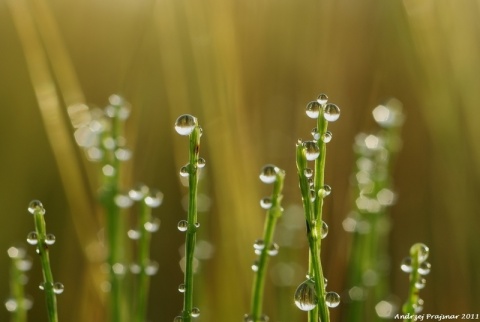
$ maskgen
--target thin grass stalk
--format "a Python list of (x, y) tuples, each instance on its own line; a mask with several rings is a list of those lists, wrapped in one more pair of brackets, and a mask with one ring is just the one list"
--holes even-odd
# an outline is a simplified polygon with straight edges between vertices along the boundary
[(10, 280), (9, 280), (11, 296), (5, 304), (8, 311), (12, 313), (11, 322), (27, 322), (27, 311), (29, 307), (29, 300), (25, 296), (25, 271), (29, 270), (31, 266), (31, 261), (25, 258), (25, 251), (23, 248), (11, 247), (8, 250), (8, 256), (12, 259), (10, 269)]
[(46, 225), (44, 217), (45, 211), (41, 202), (34, 200), (29, 204), (29, 211), (33, 214), (34, 218), (36, 237), (36, 245), (37, 243), (36, 251), (38, 255), (39, 253), (42, 268), (43, 282), (42, 287), (45, 293), (47, 309), (48, 319), (49, 322), (58, 322), (57, 303), (56, 299), (55, 284), (51, 268), (49, 256), (49, 249), (46, 240), (47, 240)]
[(251, 302), (251, 313), (250, 320), (253, 322), (263, 322), (266, 320), (262, 318), (262, 311), (265, 279), (269, 257), (269, 247), (273, 245), (273, 239), (277, 220), (282, 215), (283, 211), (281, 204), (283, 197), (282, 193), (285, 175), (285, 171), (280, 169), (276, 168), (276, 178), (274, 183), (271, 201), (272, 203), (270, 208), (268, 209), (264, 227), (263, 242), (264, 247), (261, 250), (258, 260), (258, 268), (255, 274)]

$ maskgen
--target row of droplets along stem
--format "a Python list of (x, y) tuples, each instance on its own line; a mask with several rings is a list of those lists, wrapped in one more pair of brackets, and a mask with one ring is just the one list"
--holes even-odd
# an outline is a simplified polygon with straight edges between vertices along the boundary
[(188, 179), (188, 207), (187, 220), (183, 220), (179, 221), (178, 226), (179, 231), (186, 233), (185, 244), (185, 270), (183, 283), (178, 289), (184, 296), (182, 313), (174, 318), (174, 322), (189, 322), (200, 315), (200, 309), (193, 306), (194, 261), (194, 257), (196, 242), (196, 233), (199, 226), (197, 219), (197, 205), (198, 183), (198, 170), (205, 166), (205, 160), (199, 157), (200, 139), (203, 133), (196, 117), (188, 114), (183, 114), (178, 117), (175, 123), (175, 129), (178, 134), (189, 137), (189, 162), (180, 168), (180, 176)]
[(269, 184), (273, 184), (273, 190), (271, 196), (260, 199), (260, 206), (267, 211), (264, 227), (263, 238), (255, 241), (253, 246), (255, 254), (257, 254), (258, 258), (251, 267), (254, 272), (254, 278), (252, 292), (250, 314), (244, 314), (244, 322), (267, 322), (269, 319), (267, 315), (263, 314), (262, 310), (263, 302), (263, 297), (267, 267), (269, 256), (276, 256), (279, 251), (279, 246), (273, 240), (277, 220), (282, 216), (283, 210), (281, 203), (283, 197), (282, 193), (285, 175), (285, 171), (273, 165), (269, 164), (263, 167), (259, 176), (260, 180), (264, 183)]
[[(296, 150), (296, 162), (307, 228), (307, 235), (309, 246), (309, 268), (306, 280), (298, 286), (294, 297), (295, 303), (300, 310), (308, 311), (308, 322), (315, 322), (320, 321), (329, 322), (329, 314), (328, 307), (337, 307), (340, 301), (339, 295), (334, 292), (325, 292), (326, 285), (321, 264), (320, 255), (321, 239), (327, 236), (328, 230), (327, 224), (323, 222), (322, 217), (323, 199), (331, 193), (331, 187), (324, 184), (324, 173), (326, 153), (326, 144), (332, 140), (332, 133), (327, 130), (328, 122), (335, 122), (340, 117), (340, 110), (338, 106), (328, 102), (328, 95), (321, 93), (317, 99), (308, 103), (306, 109), (307, 116), (317, 120), (317, 125), (311, 132), (314, 140), (298, 140)], [(315, 161), (314, 171), (308, 167), (308, 161)]]
[(25, 295), (25, 286), (28, 281), (28, 276), (25, 274), (32, 268), (32, 260), (28, 257), (24, 248), (11, 246), (7, 251), (8, 255), (11, 259), (10, 274), (10, 296), (5, 302), (5, 307), (11, 314), (11, 322), (27, 322), (27, 311), (33, 306), (33, 300), (29, 297)]

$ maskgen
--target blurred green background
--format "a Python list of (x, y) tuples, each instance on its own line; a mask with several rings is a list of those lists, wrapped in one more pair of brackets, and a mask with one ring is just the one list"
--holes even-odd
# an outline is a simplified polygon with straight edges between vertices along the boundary
[[(341, 119), (329, 127), (335, 137), (328, 147), (326, 180), (334, 189), (326, 203), (324, 212), (331, 231), (323, 243), (322, 259), (329, 288), (345, 297), (345, 273), (350, 236), (340, 225), (351, 207), (350, 180), (353, 159), (352, 144), (358, 131), (375, 131), (370, 110), (392, 95), (403, 102), (406, 120), (403, 132), (403, 147), (393, 174), (399, 202), (392, 208), (393, 227), (390, 242), (392, 290), (403, 304), (407, 290), (407, 276), (399, 270), (399, 264), (415, 241), (430, 245), (432, 269), (421, 297), (425, 300), (424, 313), (441, 314), (480, 313), (480, 197), (480, 111), (480, 1), (466, 0), (367, 0), (363, 1), (343, 0), (158, 0), (77, 1), (63, 0), (0, 0), (0, 213), (2, 220), (0, 239), (0, 298), (8, 298), (8, 246), (23, 242), (34, 223), (26, 208), (31, 199), (41, 199), (47, 210), (47, 229), (58, 237), (51, 251), (54, 277), (67, 288), (59, 298), (60, 321), (104, 321), (105, 296), (99, 286), (104, 278), (101, 268), (102, 252), (98, 239), (104, 222), (96, 200), (98, 170), (74, 144), (72, 126), (65, 107), (78, 102), (103, 107), (112, 93), (122, 94), (132, 105), (132, 114), (126, 125), (127, 144), (135, 153), (125, 167), (123, 180), (125, 189), (140, 181), (164, 191), (164, 204), (153, 212), (162, 219), (162, 227), (154, 237), (152, 258), (160, 263), (159, 273), (153, 278), (149, 311), (150, 321), (171, 321), (181, 309), (182, 295), (175, 290), (182, 279), (179, 250), (184, 236), (176, 230), (176, 223), (186, 215), (180, 204), (186, 192), (178, 177), (178, 169), (187, 161), (187, 140), (175, 134), (172, 126), (178, 114), (190, 113), (198, 117), (203, 130), (201, 153), (208, 162), (201, 188), (211, 204), (200, 216), (201, 238), (214, 247), (211, 258), (201, 261), (195, 292), (202, 313), (198, 321), (239, 321), (248, 310), (252, 277), (253, 241), (261, 236), (264, 214), (257, 201), (271, 191), (257, 179), (261, 166), (271, 162), (287, 171), (284, 204), (286, 215), (280, 222), (278, 238), (285, 245), (270, 263), (273, 278), (267, 284), (265, 311), (273, 321), (305, 321), (307, 316), (293, 306), (293, 292), (306, 273), (307, 253), (295, 166), (294, 145), (298, 138), (309, 138), (313, 122), (305, 116), (304, 105), (323, 91), (342, 109)], [(43, 295), (37, 286), (40, 281), (39, 263), (35, 257), (27, 292), (36, 300), (29, 316), (35, 322), (46, 321)], [(343, 305), (331, 310), (334, 321), (340, 321)], [(5, 309), (0, 310), (0, 322), (9, 320)]]

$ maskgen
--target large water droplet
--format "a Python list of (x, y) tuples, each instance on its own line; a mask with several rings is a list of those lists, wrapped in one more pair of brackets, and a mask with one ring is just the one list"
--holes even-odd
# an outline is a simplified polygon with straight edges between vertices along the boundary
[(428, 262), (421, 262), (418, 268), (418, 273), (422, 275), (428, 275), (430, 273), (431, 269), (431, 264)]
[(425, 244), (421, 243), (415, 243), (410, 249), (410, 254), (411, 256), (415, 256), (415, 254), (417, 254), (419, 263), (420, 262), (423, 262), (428, 258), (429, 254), (429, 249)]
[(153, 208), (159, 207), (162, 204), (164, 195), (163, 194), (162, 192), (156, 189), (153, 189), (147, 197), (145, 197), (145, 204), (150, 207)]
[(199, 159), (198, 157), (197, 163), (197, 167), (200, 168), (204, 168), (206, 164), (206, 163), (205, 159), (200, 157)]
[(320, 94), (319, 94), (317, 98), (317, 102), (323, 105), (324, 104), (326, 104), (328, 100), (328, 96), (326, 94), (322, 93)]
[(142, 183), (138, 183), (134, 188), (129, 191), (129, 196), (132, 200), (139, 201), (141, 200), (148, 194), (149, 190), (148, 186)]
[(308, 161), (312, 161), (318, 158), (320, 151), (318, 146), (316, 142), (312, 141), (305, 141), (303, 144), (303, 145), (305, 149), (306, 158)]
[(265, 248), (265, 244), (263, 240), (259, 239), (258, 239), (254, 242), (253, 246), (255, 250), (263, 250)]
[(313, 170), (309, 168), (305, 168), (304, 170), (304, 174), (306, 178), (311, 178), (313, 176), (314, 172)]
[(150, 221), (145, 223), (144, 226), (145, 230), (148, 232), (153, 233), (159, 230), (161, 221), (160, 220), (159, 218), (154, 218)]
[(187, 231), (188, 227), (188, 222), (185, 220), (180, 220), (178, 223), (177, 227), (179, 231), (183, 232)]
[(265, 197), (260, 200), (260, 205), (262, 208), (267, 210), (271, 208), (272, 206), (272, 201), (269, 197)]
[(62, 283), (56, 282), (55, 284), (54, 282), (53, 289), (54, 293), (58, 295), (58, 294), (62, 294), (64, 291), (64, 285)]
[(268, 255), (272, 256), (276, 256), (278, 254), (279, 250), (279, 245), (275, 243), (272, 243), (268, 248), (267, 252), (268, 254)]
[(332, 139), (333, 136), (331, 132), (330, 131), (326, 131), (322, 136), (322, 141), (325, 143), (329, 143)]
[(328, 234), (329, 228), (327, 224), (323, 221), (322, 220), (321, 234), (321, 238), (324, 239)]
[(318, 117), (320, 112), (321, 104), (317, 101), (312, 101), (308, 103), (306, 107), (306, 112), (307, 116), (313, 119), (319, 118)]
[(406, 257), (402, 260), (400, 268), (403, 272), (408, 273), (413, 272), (412, 261), (411, 257)]
[(43, 215), (45, 214), (45, 210), (42, 203), (38, 200), (32, 200), (29, 205), (28, 207), (28, 211), (32, 214), (39, 214)]
[(259, 176), (260, 180), (264, 183), (268, 184), (272, 183), (276, 181), (276, 176), (279, 170), (278, 167), (275, 166), (271, 164), (268, 164), (263, 167)]
[(27, 243), (31, 245), (37, 245), (38, 243), (38, 236), (36, 232), (34, 230), (27, 235)]
[(185, 291), (185, 284), (181, 283), (183, 284), (181, 284), (178, 286), (178, 290), (180, 293), (184, 293)]
[(192, 307), (191, 316), (195, 318), (200, 316), (200, 309), (196, 307), (194, 307), (193, 309)]
[(45, 243), (48, 245), (53, 245), (55, 243), (56, 239), (56, 237), (52, 234), (47, 234), (45, 239)]
[(328, 185), (324, 185), (318, 192), (319, 196), (323, 198), (330, 195), (332, 190), (332, 188)]
[(186, 136), (186, 135), (190, 135), (198, 124), (197, 118), (193, 116), (188, 114), (185, 114), (178, 117), (175, 123), (175, 130), (176, 130), (178, 134)]
[(324, 116), (327, 121), (332, 122), (337, 121), (340, 115), (340, 109), (337, 105), (330, 103), (329, 103), (325, 106), (324, 111)]
[(181, 177), (188, 177), (189, 175), (189, 166), (188, 164), (186, 165), (181, 167), (180, 171), (179, 173)]
[(312, 279), (308, 279), (298, 286), (295, 292), (294, 298), (296, 306), (303, 311), (309, 311), (313, 310), (316, 306), (318, 302), (318, 298), (316, 294), (314, 281)]
[(335, 292), (327, 292), (325, 296), (325, 301), (328, 307), (333, 308), (337, 307), (340, 303), (340, 295)]

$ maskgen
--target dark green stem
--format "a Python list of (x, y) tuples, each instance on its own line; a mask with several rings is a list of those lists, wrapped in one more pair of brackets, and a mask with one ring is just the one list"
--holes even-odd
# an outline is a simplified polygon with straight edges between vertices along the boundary
[(263, 237), (264, 247), (261, 251), (258, 261), (258, 269), (255, 275), (253, 285), (254, 283), (251, 302), (251, 307), (252, 317), (255, 322), (260, 321), (262, 314), (263, 297), (266, 271), (269, 257), (268, 249), (273, 243), (273, 238), (277, 219), (282, 215), (282, 211), (281, 202), (283, 197), (282, 195), (285, 173), (283, 170), (279, 170), (276, 175), (276, 180), (274, 183), (272, 197), (272, 206), (267, 212), (266, 221), (265, 221)]

